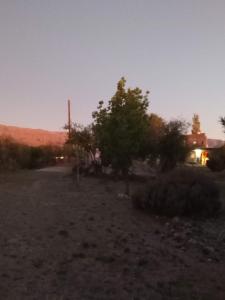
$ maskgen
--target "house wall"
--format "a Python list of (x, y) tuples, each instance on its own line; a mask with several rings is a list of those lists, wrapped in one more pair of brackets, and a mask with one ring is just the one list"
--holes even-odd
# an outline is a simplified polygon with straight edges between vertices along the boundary
[(187, 144), (191, 146), (203, 148), (206, 148), (207, 146), (207, 138), (205, 134), (206, 133), (200, 133), (198, 134), (190, 134), (186, 136)]

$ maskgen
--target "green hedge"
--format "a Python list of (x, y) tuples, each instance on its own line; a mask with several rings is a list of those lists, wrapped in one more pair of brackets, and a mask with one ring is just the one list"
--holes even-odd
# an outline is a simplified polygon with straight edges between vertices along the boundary
[(0, 170), (4, 170), (27, 169), (38, 168), (55, 163), (55, 156), (59, 154), (62, 150), (58, 147), (52, 146), (45, 146), (33, 147), (21, 144), (20, 144), (9, 138), (0, 138)]

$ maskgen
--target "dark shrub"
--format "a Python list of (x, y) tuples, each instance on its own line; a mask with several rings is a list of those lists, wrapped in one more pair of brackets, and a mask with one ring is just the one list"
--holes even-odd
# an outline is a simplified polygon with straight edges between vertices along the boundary
[(179, 120), (174, 120), (167, 123), (164, 127), (163, 133), (161, 137), (159, 142), (159, 146), (160, 166), (162, 172), (167, 172), (174, 169), (178, 164), (184, 162), (190, 150), (186, 142), (185, 133), (187, 129), (188, 125), (187, 123)]
[(137, 209), (145, 209), (147, 196), (147, 191), (146, 189), (142, 189), (140, 188), (138, 189), (133, 193), (132, 198), (132, 203), (134, 208)]
[(225, 168), (225, 146), (223, 146), (217, 149), (214, 149), (209, 155), (209, 160), (207, 161), (207, 165), (209, 169), (213, 171), (217, 171), (219, 172), (224, 170)]
[(214, 182), (209, 177), (204, 174), (191, 169), (183, 169), (175, 170), (166, 174), (162, 175), (157, 179), (148, 184), (145, 191), (141, 193), (137, 191), (133, 196), (133, 203), (135, 207), (145, 209), (158, 214), (169, 216), (203, 216), (207, 217), (214, 216), (220, 210), (221, 204), (219, 200), (219, 190)]
[(48, 145), (50, 146), (45, 146), (33, 147), (26, 145), (20, 144), (12, 139), (7, 137), (2, 137), (4, 138), (0, 138), (0, 170), (6, 170), (25, 169), (40, 168), (45, 166), (54, 164), (55, 160), (55, 156), (62, 151), (59, 147)]

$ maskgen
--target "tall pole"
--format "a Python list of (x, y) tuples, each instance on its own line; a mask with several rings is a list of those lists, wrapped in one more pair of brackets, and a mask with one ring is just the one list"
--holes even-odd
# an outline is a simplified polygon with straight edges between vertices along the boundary
[(68, 99), (68, 136), (69, 140), (71, 136), (71, 121), (70, 106), (70, 99)]

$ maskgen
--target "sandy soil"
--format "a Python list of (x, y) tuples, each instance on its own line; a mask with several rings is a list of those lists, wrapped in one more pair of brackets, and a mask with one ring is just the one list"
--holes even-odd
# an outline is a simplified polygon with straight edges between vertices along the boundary
[[(14, 174), (0, 175), (0, 300), (53, 300), (92, 299), (101, 300), (108, 299), (128, 300), (157, 299), (206, 299), (225, 299), (225, 245), (224, 216), (218, 219), (202, 222), (183, 220), (176, 218), (172, 220), (148, 215), (133, 209), (129, 199), (121, 195), (124, 189), (123, 183), (103, 179), (91, 178), (83, 178), (79, 189), (68, 175), (62, 172), (47, 172), (27, 171)], [(137, 185), (133, 182), (132, 189)]]

